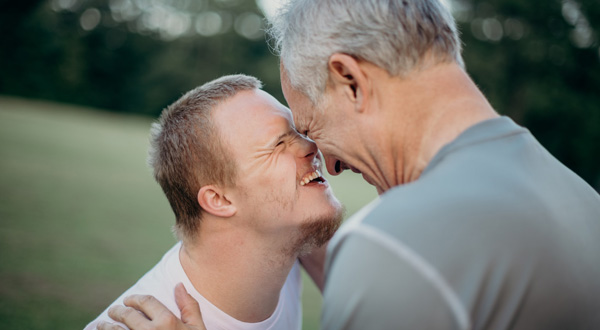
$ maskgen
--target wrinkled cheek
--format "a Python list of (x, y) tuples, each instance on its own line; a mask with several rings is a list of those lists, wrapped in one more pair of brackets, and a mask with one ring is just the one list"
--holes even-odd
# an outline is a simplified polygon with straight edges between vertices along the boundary
[[(295, 198), (297, 194), (297, 165), (293, 157), (286, 157), (282, 156), (272, 163), (266, 168), (264, 170), (263, 181), (260, 183), (262, 186), (266, 196), (257, 196), (260, 200), (261, 197), (266, 200), (276, 202), (272, 207), (280, 209), (288, 209)], [(272, 212), (278, 212), (279, 210), (273, 208)]]

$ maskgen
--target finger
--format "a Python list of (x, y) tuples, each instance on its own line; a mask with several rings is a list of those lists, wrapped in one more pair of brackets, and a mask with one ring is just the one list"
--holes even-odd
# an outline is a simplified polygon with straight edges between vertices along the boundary
[(149, 322), (148, 318), (138, 311), (132, 308), (119, 305), (115, 305), (108, 310), (108, 314), (114, 321), (120, 322), (124, 324), (131, 329), (142, 329)]
[(147, 316), (151, 320), (153, 320), (160, 316), (162, 313), (173, 314), (163, 304), (154, 297), (149, 295), (130, 295), (124, 299), (124, 305), (135, 309), (141, 312)]
[(175, 288), (175, 296), (177, 305), (181, 312), (181, 320), (187, 325), (195, 326), (199, 329), (205, 329), (205, 328), (198, 302), (190, 295), (187, 292), (183, 284), (179, 283)]
[(116, 324), (112, 324), (104, 321), (101, 321), (97, 326), (96, 330), (125, 330), (124, 328)]

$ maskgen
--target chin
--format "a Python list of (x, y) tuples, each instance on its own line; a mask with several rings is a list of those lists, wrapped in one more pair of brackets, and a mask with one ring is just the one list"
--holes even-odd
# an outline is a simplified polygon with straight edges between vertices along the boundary
[(331, 205), (332, 209), (325, 214), (315, 216), (310, 219), (300, 226), (299, 239), (294, 250), (300, 255), (304, 255), (310, 253), (315, 248), (320, 247), (329, 241), (341, 224), (345, 211), (341, 204), (336, 200), (336, 205)]

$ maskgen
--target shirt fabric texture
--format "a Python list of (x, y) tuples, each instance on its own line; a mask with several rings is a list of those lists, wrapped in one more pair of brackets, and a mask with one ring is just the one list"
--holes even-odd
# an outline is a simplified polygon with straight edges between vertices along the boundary
[[(301, 295), (302, 285), (299, 264), (298, 260), (293, 266), (280, 293), (278, 304), (272, 315), (266, 320), (256, 323), (248, 323), (237, 320), (219, 309), (201, 295), (194, 287), (185, 273), (180, 262), (179, 253), (182, 242), (178, 242), (175, 246), (168, 251), (159, 262), (134, 285), (113, 302), (100, 316), (86, 326), (85, 330), (95, 330), (100, 321), (105, 321), (116, 323), (107, 315), (107, 309), (114, 305), (123, 305), (123, 299), (127, 296), (134, 294), (152, 295), (156, 298), (178, 317), (180, 317), (180, 311), (175, 302), (174, 289), (178, 283), (183, 283), (188, 292), (199, 304), (207, 330), (257, 330), (270, 329), (274, 330), (301, 329), (302, 315)], [(235, 276), (243, 276), (243, 274), (235, 274)], [(126, 328), (122, 323), (118, 324)]]
[(471, 127), (439, 151), (416, 181), (393, 188), (365, 207), (344, 224), (328, 245), (322, 323), (324, 329), (600, 329), (600, 196), (586, 183), (552, 156), (529, 132), (505, 116), (482, 122)]

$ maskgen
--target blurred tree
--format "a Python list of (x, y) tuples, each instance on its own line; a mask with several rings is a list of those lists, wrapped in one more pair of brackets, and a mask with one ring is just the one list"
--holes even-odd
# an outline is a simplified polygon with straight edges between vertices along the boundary
[(587, 180), (596, 190), (600, 190), (600, 52), (598, 42), (600, 27), (600, 2), (593, 0), (555, 0), (542, 3), (516, 0), (492, 0), (458, 1), (454, 2), (455, 15), (459, 23), (465, 48), (464, 57), (468, 71), (498, 111), (511, 117), (521, 124), (529, 128), (545, 147), (565, 164)]
[[(0, 93), (56, 100), (156, 116), (162, 108), (193, 87), (224, 74), (245, 73), (257, 76), (265, 83), (265, 89), (281, 100), (277, 58), (270, 53), (263, 36), (264, 20), (254, 1), (228, 0), (48, 0), (11, 1), (3, 0), (0, 7)], [(463, 36), (466, 68), (497, 110), (529, 128), (552, 153), (600, 191), (600, 52), (598, 38), (600, 31), (600, 2), (596, 0), (552, 0), (541, 3), (512, 0), (440, 0), (451, 5)]]
[(10, 94), (76, 103), (114, 110), (157, 115), (162, 108), (193, 87), (224, 74), (241, 72), (257, 76), (265, 83), (265, 89), (281, 99), (277, 58), (271, 54), (264, 40), (264, 23), (255, 2), (238, 0), (165, 0), (157, 1), (135, 0), (52, 0), (48, 1), (4, 2), (0, 14), (0, 31), (5, 37), (0, 39), (0, 93)]

